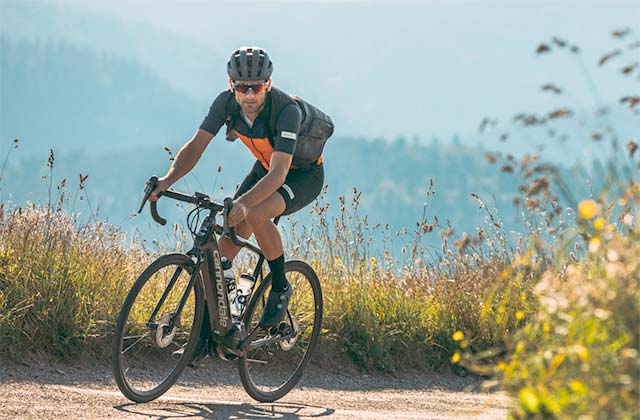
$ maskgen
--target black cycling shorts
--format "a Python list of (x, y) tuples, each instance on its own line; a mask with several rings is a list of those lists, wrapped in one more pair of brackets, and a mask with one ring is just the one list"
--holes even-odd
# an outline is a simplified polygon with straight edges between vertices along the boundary
[[(323, 163), (308, 169), (290, 169), (287, 175), (284, 183), (277, 191), (284, 199), (286, 206), (285, 211), (280, 215), (286, 215), (291, 214), (303, 208), (312, 202), (319, 194), (323, 186), (324, 178), (324, 174)], [(257, 161), (249, 173), (245, 178), (234, 195), (235, 199), (250, 190), (259, 180), (265, 176), (268, 172), (259, 161)]]

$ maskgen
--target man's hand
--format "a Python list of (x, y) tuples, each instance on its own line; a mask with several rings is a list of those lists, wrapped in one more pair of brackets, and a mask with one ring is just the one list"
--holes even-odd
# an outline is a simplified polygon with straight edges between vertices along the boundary
[(247, 208), (243, 201), (239, 198), (240, 199), (235, 200), (232, 208), (228, 216), (229, 227), (234, 227), (241, 223), (244, 220)]
[(156, 202), (159, 198), (157, 194), (168, 189), (172, 184), (173, 183), (169, 182), (166, 178), (160, 178), (159, 180), (158, 178), (158, 183), (157, 187), (153, 190), (149, 197), (149, 201), (152, 202)]

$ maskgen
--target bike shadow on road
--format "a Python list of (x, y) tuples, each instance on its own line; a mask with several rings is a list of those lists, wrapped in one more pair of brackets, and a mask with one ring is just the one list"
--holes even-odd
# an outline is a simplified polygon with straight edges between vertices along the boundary
[(275, 418), (285, 420), (293, 420), (311, 418), (322, 418), (334, 414), (335, 410), (330, 408), (294, 403), (270, 403), (258, 404), (223, 402), (213, 403), (170, 402), (160, 401), (143, 404), (129, 403), (113, 407), (118, 411), (130, 414), (148, 417), (160, 420), (165, 419), (226, 419), (255, 420), (269, 418)]

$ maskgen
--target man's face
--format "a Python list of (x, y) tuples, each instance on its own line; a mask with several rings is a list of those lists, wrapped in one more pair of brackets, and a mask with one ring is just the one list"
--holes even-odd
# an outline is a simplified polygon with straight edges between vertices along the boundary
[(266, 98), (266, 94), (271, 88), (271, 78), (267, 81), (254, 81), (230, 80), (230, 86), (235, 95), (236, 100), (246, 115), (247, 114), (256, 114), (263, 108)]

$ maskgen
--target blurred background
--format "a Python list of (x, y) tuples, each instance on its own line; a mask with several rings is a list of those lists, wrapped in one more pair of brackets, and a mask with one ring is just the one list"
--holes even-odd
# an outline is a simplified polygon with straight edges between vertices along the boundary
[[(636, 41), (640, 19), (638, 1), (507, 0), (465, 1), (125, 1), (93, 2), (68, 0), (32, 1), (0, 0), (0, 156), (3, 164), (0, 185), (0, 199), (17, 204), (45, 202), (62, 180), (71, 193), (68, 205), (84, 221), (100, 218), (146, 237), (161, 238), (167, 230), (153, 225), (147, 213), (133, 218), (147, 177), (165, 174), (179, 148), (193, 135), (218, 93), (227, 88), (225, 65), (231, 50), (242, 45), (258, 45), (268, 49), (274, 62), (274, 84), (289, 93), (299, 95), (331, 115), (337, 127), (325, 150), (327, 194), (331, 214), (335, 214), (337, 197), (361, 191), (360, 208), (372, 223), (389, 223), (392, 233), (436, 214), (443, 225), (449, 221), (460, 231), (473, 231), (486, 217), (470, 194), (475, 192), (497, 210), (508, 227), (518, 232), (518, 213), (511, 201), (518, 194), (519, 178), (492, 163), (492, 152), (519, 157), (532, 153), (569, 171), (579, 164), (587, 175), (573, 178), (574, 187), (588, 194), (594, 180), (588, 175), (609, 152), (604, 146), (608, 138), (625, 140), (637, 135), (640, 107), (632, 108), (620, 99), (638, 91), (640, 50)], [(241, 143), (227, 143), (219, 133), (193, 172), (173, 187), (186, 192), (201, 191), (220, 199), (233, 193), (255, 160)], [(171, 223), (183, 223), (183, 211), (160, 205)], [(430, 179), (435, 191), (424, 210)], [(309, 216), (307, 208), (292, 218), (304, 221)], [(81, 188), (79, 176), (87, 176)]]

